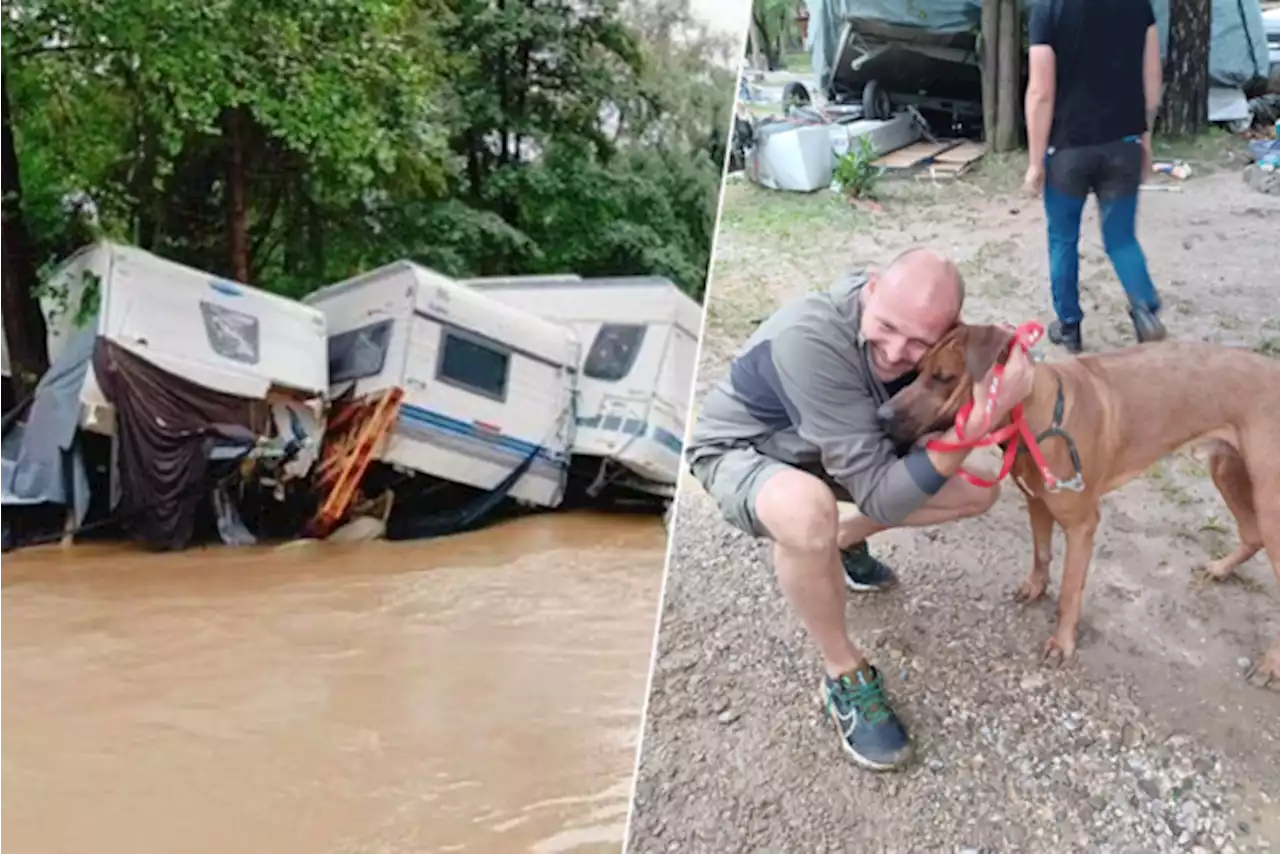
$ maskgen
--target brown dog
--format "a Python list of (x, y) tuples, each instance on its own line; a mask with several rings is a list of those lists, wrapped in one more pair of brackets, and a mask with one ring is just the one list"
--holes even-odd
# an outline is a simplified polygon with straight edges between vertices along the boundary
[[(1034, 544), (1033, 567), (1015, 595), (1023, 602), (1041, 597), (1048, 585), (1053, 523), (1063, 527), (1067, 542), (1056, 626), (1045, 653), (1059, 664), (1072, 659), (1101, 497), (1123, 485), (1164, 456), (1195, 440), (1204, 440), (1211, 476), (1236, 521), (1241, 542), (1232, 554), (1203, 568), (1205, 578), (1224, 580), (1243, 562), (1265, 547), (1280, 582), (1280, 362), (1246, 350), (1204, 344), (1167, 342), (1033, 366), (1033, 388), (1024, 405), (1025, 416), (1053, 473), (1067, 488), (1048, 489), (1032, 458), (1021, 449), (1011, 475), (1026, 494)], [(1006, 358), (1013, 335), (1001, 327), (961, 325), (928, 351), (919, 367), (919, 377), (882, 408), (881, 416), (893, 440), (904, 443), (949, 426), (971, 395), (972, 383)], [(1280, 638), (1247, 676), (1255, 684), (1280, 683)]]

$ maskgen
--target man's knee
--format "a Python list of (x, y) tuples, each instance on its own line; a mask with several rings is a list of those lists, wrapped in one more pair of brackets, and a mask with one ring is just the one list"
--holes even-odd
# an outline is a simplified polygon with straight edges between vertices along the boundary
[(794, 469), (785, 469), (771, 476), (761, 487), (756, 499), (755, 514), (772, 540), (782, 547), (804, 553), (820, 554), (832, 550), (837, 542), (838, 512), (835, 497), (829, 488), (817, 478), (805, 472)]

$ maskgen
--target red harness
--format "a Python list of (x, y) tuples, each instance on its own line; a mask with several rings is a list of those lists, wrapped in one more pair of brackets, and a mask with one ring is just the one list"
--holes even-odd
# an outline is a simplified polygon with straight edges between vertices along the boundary
[[(989, 432), (992, 411), (998, 396), (1005, 369), (1004, 365), (996, 365), (992, 372), (992, 379), (988, 390), (981, 434), (977, 439), (966, 438), (964, 430), (974, 406), (972, 401), (967, 402), (957, 413), (954, 428), (961, 441), (951, 442), (935, 439), (927, 443), (926, 447), (933, 450), (951, 452), (1003, 444), (1007, 442), (1000, 471), (995, 480), (985, 480), (962, 468), (956, 474), (975, 486), (989, 489), (1008, 476), (1014, 464), (1020, 444), (1025, 446), (1039, 469), (1047, 489), (1054, 492), (1064, 488), (1071, 489), (1078, 478), (1078, 474), (1069, 482), (1062, 482), (1052, 472), (1040, 448), (1038, 440), (1025, 419), (1023, 403), (1019, 403), (1010, 410), (1010, 424)], [(1030, 320), (1014, 330), (1009, 352), (1016, 344), (1026, 353), (1040, 340), (1044, 331), (1042, 325)]]

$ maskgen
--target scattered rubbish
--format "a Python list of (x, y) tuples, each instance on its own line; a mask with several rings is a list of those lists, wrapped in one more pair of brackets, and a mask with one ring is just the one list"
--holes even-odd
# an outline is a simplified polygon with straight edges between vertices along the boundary
[(1143, 191), (1156, 192), (1166, 192), (1179, 193), (1183, 192), (1183, 187), (1175, 185), (1153, 184), (1143, 184), (1138, 188)]
[(1263, 139), (1259, 140), (1253, 140), (1247, 143), (1247, 151), (1250, 159), (1262, 166), (1269, 163), (1274, 167), (1277, 157), (1280, 157), (1280, 140), (1270, 139)]
[(1271, 155), (1270, 161), (1251, 164), (1244, 169), (1243, 176), (1245, 183), (1255, 190), (1270, 195), (1280, 195), (1280, 166), (1275, 159), (1276, 155)]
[(1191, 166), (1182, 160), (1159, 162), (1154, 163), (1152, 167), (1155, 172), (1169, 175), (1180, 180), (1184, 180), (1192, 175)]

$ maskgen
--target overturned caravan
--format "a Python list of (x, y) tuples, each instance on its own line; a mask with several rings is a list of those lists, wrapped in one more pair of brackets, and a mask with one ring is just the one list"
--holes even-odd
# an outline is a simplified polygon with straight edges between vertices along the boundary
[[(386, 511), (387, 538), (404, 539), (434, 536), (470, 529), (506, 510), (556, 508), (564, 500), (573, 438), (580, 344), (573, 331), (468, 288), (435, 271), (409, 261), (398, 261), (310, 293), (305, 302), (324, 312), (328, 328), (330, 396), (333, 402), (320, 487), (325, 496), (318, 519), (320, 532), (339, 522), (351, 502), (392, 494), (394, 506)], [(353, 500), (351, 483), (344, 493), (338, 471), (348, 471), (360, 490)]]
[(49, 328), (50, 368), (26, 405), (25, 420), (7, 426), (4, 444), (4, 494), (7, 545), (22, 544), (23, 534), (9, 530), (10, 508), (66, 508), (66, 525), (80, 531), (90, 516), (116, 522), (154, 549), (181, 549), (198, 536), (216, 533), (197, 529), (197, 508), (211, 503), (218, 537), (229, 544), (255, 542), (239, 513), (247, 504), (267, 516), (266, 508), (306, 494), (306, 481), (322, 439), (326, 386), (324, 317), (313, 308), (164, 259), (136, 248), (105, 242), (80, 249), (53, 273), (42, 301)]

